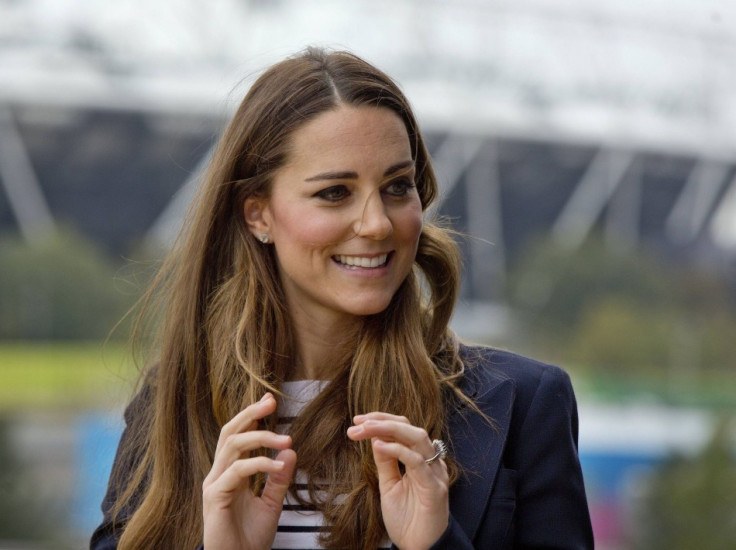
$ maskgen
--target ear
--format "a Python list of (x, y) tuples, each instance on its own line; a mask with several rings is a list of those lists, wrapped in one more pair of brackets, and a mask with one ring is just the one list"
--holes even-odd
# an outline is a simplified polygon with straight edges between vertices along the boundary
[(268, 204), (267, 199), (260, 197), (248, 197), (244, 203), (244, 217), (250, 232), (258, 238), (263, 234), (270, 234), (270, 218), (267, 211)]

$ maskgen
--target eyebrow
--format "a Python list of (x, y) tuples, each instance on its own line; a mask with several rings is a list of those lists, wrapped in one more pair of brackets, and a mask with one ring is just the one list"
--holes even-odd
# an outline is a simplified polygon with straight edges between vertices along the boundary
[[(351, 171), (337, 171), (333, 172), (326, 172), (315, 175), (305, 179), (304, 181), (308, 182), (324, 180), (335, 180), (358, 179), (358, 175), (357, 172)], [(406, 160), (393, 165), (384, 172), (383, 176), (387, 177), (413, 166), (415, 162), (412, 160)]]

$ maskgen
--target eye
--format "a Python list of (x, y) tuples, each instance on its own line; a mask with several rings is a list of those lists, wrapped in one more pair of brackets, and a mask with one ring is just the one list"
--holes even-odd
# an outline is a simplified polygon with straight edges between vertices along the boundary
[(350, 193), (347, 188), (343, 185), (335, 185), (322, 190), (316, 193), (314, 196), (332, 202), (337, 202), (344, 199), (348, 197)]
[(411, 192), (411, 190), (415, 188), (415, 183), (411, 179), (404, 177), (405, 178), (400, 178), (391, 182), (384, 188), (384, 192), (392, 196), (399, 197), (405, 196)]

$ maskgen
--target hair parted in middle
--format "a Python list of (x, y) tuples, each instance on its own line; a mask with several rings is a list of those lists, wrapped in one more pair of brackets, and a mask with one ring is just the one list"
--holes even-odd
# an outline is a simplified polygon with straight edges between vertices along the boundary
[[(202, 540), (202, 482), (211, 468), (220, 428), (246, 406), (259, 400), (266, 391), (278, 392), (297, 358), (292, 326), (277, 268), (274, 246), (265, 246), (249, 231), (242, 208), (248, 197), (268, 198), (274, 173), (289, 160), (290, 136), (305, 123), (340, 105), (378, 107), (392, 110), (406, 126), (416, 171), (415, 183), (424, 210), (436, 199), (438, 188), (429, 156), (408, 101), (390, 77), (353, 54), (312, 48), (272, 66), (254, 82), (221, 138), (181, 234), (144, 303), (158, 296), (164, 304), (155, 369), (143, 383), (145, 418), (120, 450), (136, 470), (132, 479), (113, 478), (120, 496), (116, 512), (137, 507), (121, 538), (120, 548), (193, 548)], [(427, 430), (430, 438), (452, 439), (444, 427), (446, 403), (456, 397), (466, 399), (454, 384), (463, 371), (456, 339), (448, 326), (459, 288), (460, 258), (450, 232), (427, 220), (421, 233), (414, 267), (384, 312), (365, 317), (358, 331), (347, 334), (343, 364), (335, 378), (292, 424), (291, 434), (299, 468), (307, 474), (311, 499), (325, 515), (323, 542), (328, 548), (376, 548), (384, 538), (376, 469), (369, 442), (352, 442), (345, 435), (354, 415), (376, 410), (404, 416), (413, 424)], [(264, 481), (261, 475), (252, 490), (259, 491)], [(452, 477), (458, 468), (448, 459)]]

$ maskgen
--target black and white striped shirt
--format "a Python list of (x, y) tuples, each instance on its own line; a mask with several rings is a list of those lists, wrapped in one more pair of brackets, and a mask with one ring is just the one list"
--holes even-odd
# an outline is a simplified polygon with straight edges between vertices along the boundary
[[(300, 505), (291, 494), (287, 493), (284, 502), (283, 510), (279, 519), (277, 532), (271, 550), (317, 550), (325, 548), (319, 544), (319, 535), (325, 528), (323, 514), (310, 505)], [(303, 380), (283, 383), (282, 391), (289, 399), (278, 398), (278, 413), (279, 417), (277, 429), (277, 433), (288, 433), (292, 421), (311, 400), (318, 395), (328, 382), (319, 380)], [(295, 475), (295, 487), (298, 495), (305, 500), (309, 500), (306, 475), (298, 469)], [(390, 549), (390, 542), (387, 538), (380, 548), (385, 549)]]

